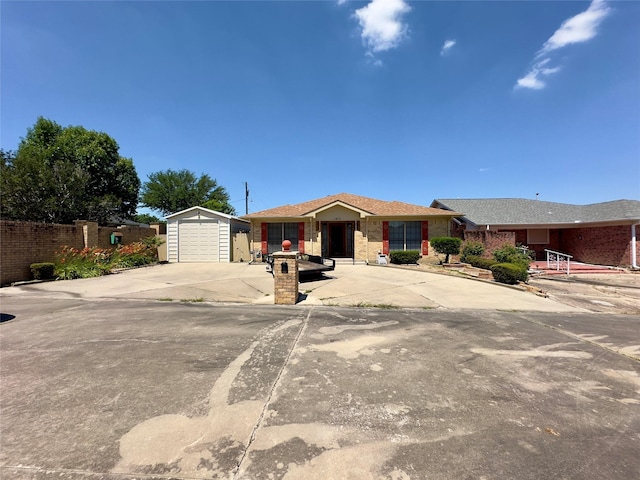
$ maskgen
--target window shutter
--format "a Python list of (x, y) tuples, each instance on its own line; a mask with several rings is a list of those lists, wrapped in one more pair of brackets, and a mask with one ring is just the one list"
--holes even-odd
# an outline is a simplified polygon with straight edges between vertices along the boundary
[(262, 255), (267, 255), (268, 253), (268, 224), (266, 223), (261, 223), (261, 251)]
[(422, 221), (421, 224), (421, 247), (422, 245), (421, 254), (424, 255), (428, 255), (428, 249), (429, 245), (428, 238), (428, 221)]
[(389, 254), (389, 222), (387, 221), (383, 221), (382, 224), (382, 237), (383, 249), (382, 253), (386, 255)]
[(305, 222), (299, 222), (298, 225), (298, 249), (299, 253), (304, 254), (304, 239), (305, 241), (304, 230)]

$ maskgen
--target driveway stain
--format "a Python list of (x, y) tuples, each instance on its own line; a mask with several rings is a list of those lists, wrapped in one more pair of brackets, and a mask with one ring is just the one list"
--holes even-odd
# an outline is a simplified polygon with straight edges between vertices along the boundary
[[(242, 400), (229, 404), (232, 388), (237, 388), (243, 366), (247, 369), (261, 342), (256, 340), (224, 370), (210, 391), (208, 401), (209, 412), (206, 416), (193, 418), (177, 414), (162, 415), (147, 420), (135, 426), (120, 439), (120, 460), (111, 472), (119, 474), (169, 474), (184, 478), (203, 478), (291, 480), (303, 478), (311, 480), (351, 479), (355, 480), (396, 478), (410, 480), (410, 475), (396, 467), (385, 467), (395, 454), (400, 444), (416, 443), (404, 437), (391, 442), (373, 433), (364, 437), (360, 429), (314, 422), (267, 426), (269, 418), (278, 416), (278, 411), (268, 410), (268, 400)], [(389, 342), (384, 336), (361, 334), (352, 340), (331, 342), (312, 346), (310, 350), (335, 352), (338, 357), (348, 359), (376, 353), (370, 347)], [(395, 325), (397, 321), (343, 327), (330, 327), (323, 329), (323, 335), (334, 335), (348, 330), (363, 331)], [(409, 412), (410, 408), (402, 405), (388, 404), (385, 408), (388, 416), (401, 416)], [(302, 324), (297, 320), (290, 320), (270, 329), (266, 336)], [(278, 451), (283, 451), (282, 462), (276, 462), (268, 472), (264, 467), (265, 458), (278, 458)], [(299, 347), (297, 354), (305, 354), (309, 350)]]
[(209, 412), (207, 416), (192, 418), (177, 414), (160, 416), (144, 421), (133, 428), (120, 439), (120, 451), (121, 459), (114, 469), (112, 473), (126, 473), (130, 472), (143, 473), (157, 472), (163, 465), (169, 467), (171, 472), (187, 473), (195, 478), (211, 478), (211, 476), (227, 476), (229, 464), (223, 459), (236, 458), (237, 453), (248, 442), (254, 426), (262, 411), (263, 402), (254, 400), (241, 401), (230, 405), (226, 402), (233, 382), (240, 372), (241, 367), (249, 360), (259, 342), (255, 342), (232, 362), (216, 381), (209, 395)]

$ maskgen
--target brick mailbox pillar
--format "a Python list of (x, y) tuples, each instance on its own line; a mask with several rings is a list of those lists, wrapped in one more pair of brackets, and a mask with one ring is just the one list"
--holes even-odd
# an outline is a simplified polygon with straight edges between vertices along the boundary
[(273, 266), (274, 284), (275, 304), (288, 305), (295, 305), (298, 298), (298, 291), (299, 275), (297, 257), (297, 253), (290, 251), (291, 242), (286, 240), (282, 243), (283, 251), (273, 253), (273, 257), (274, 261)]

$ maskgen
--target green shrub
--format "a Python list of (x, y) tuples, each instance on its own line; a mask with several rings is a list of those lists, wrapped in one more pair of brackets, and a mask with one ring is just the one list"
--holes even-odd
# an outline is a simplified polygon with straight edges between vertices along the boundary
[(477, 256), (468, 256), (466, 259), (466, 263), (468, 263), (474, 267), (489, 270), (491, 269), (491, 266), (496, 264), (496, 261), (492, 259), (489, 259)]
[(69, 279), (95, 277), (110, 273), (115, 268), (129, 268), (153, 263), (157, 261), (157, 246), (162, 243), (152, 238), (126, 245), (120, 245), (115, 249), (86, 248), (80, 249), (64, 246), (55, 255), (55, 275), (60, 279)]
[(491, 267), (493, 277), (496, 282), (507, 284), (517, 284), (519, 281), (526, 282), (528, 278), (528, 273), (526, 268), (522, 264), (506, 263), (497, 263)]
[(460, 249), (462, 241), (460, 238), (454, 237), (434, 237), (429, 241), (432, 247), (437, 253), (446, 255), (445, 262), (443, 263), (449, 263), (449, 255), (456, 255), (460, 253)]
[(417, 264), (421, 256), (419, 250), (405, 250), (403, 251), (400, 250), (396, 251), (390, 251), (390, 262), (394, 264)]
[(55, 276), (64, 280), (68, 279), (97, 277), (109, 272), (112, 250), (108, 249), (92, 248), (87, 248), (79, 249), (67, 246), (63, 246), (60, 251), (55, 253)]
[(461, 254), (461, 261), (466, 263), (470, 263), (468, 259), (471, 257), (481, 257), (485, 249), (483, 244), (479, 242), (473, 241), (469, 241), (464, 243), (462, 247)]
[(497, 263), (511, 263), (524, 265), (527, 269), (531, 261), (531, 257), (520, 249), (514, 246), (510, 245), (503, 245), (502, 247), (492, 252)]
[(55, 263), (45, 262), (47, 263), (34, 263), (30, 265), (30, 269), (32, 273), (34, 279), (41, 280), (50, 279), (54, 277)]
[(157, 244), (142, 241), (124, 245), (119, 245), (112, 254), (111, 263), (111, 268), (130, 268), (149, 264), (157, 261)]

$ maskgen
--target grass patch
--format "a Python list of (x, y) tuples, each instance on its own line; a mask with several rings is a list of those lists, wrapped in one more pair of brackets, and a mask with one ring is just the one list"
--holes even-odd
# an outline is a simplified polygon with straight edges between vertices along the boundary
[(399, 307), (395, 305), (391, 304), (383, 304), (385, 303), (377, 304), (373, 304), (365, 302), (359, 302), (356, 304), (351, 305), (352, 307), (365, 308), (369, 308), (390, 309), (399, 309)]
[(158, 301), (167, 302), (172, 302), (173, 300), (172, 298), (164, 297), (163, 298), (159, 298), (157, 299)]
[(201, 303), (205, 301), (203, 297), (198, 297), (200, 298), (186, 299), (181, 299), (180, 302), (187, 303)]

